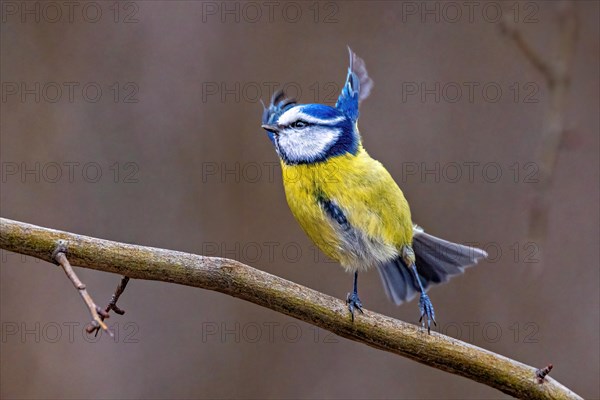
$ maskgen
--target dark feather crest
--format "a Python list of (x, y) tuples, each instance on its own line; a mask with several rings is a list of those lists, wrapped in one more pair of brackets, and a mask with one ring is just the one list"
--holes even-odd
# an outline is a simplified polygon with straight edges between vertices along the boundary
[(280, 89), (274, 92), (270, 102), (269, 107), (264, 107), (262, 122), (264, 124), (271, 124), (275, 123), (279, 116), (283, 113), (297, 104), (296, 100), (291, 98), (286, 98), (284, 91)]

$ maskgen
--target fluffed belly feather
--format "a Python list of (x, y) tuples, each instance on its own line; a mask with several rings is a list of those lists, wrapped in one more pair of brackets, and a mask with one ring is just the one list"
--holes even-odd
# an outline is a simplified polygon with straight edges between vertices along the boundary
[(329, 257), (337, 261), (349, 272), (359, 271), (384, 264), (398, 257), (403, 245), (412, 243), (412, 225), (408, 205), (401, 192), (391, 177), (379, 163), (369, 157), (364, 151), (358, 156), (343, 156), (318, 165), (282, 166), (284, 186), (288, 204), (293, 214), (310, 239)]

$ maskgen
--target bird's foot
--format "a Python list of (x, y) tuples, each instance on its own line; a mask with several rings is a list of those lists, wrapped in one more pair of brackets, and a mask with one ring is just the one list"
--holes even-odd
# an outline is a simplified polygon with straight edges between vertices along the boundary
[(354, 309), (356, 308), (362, 314), (364, 313), (362, 309), (362, 304), (358, 296), (357, 292), (351, 292), (353, 293), (348, 293), (346, 301), (346, 303), (348, 306), (348, 310), (350, 311), (352, 319), (352, 322), (354, 322)]
[(423, 293), (422, 292), (419, 303), (419, 307), (421, 314), (420, 320), (418, 321), (422, 323), (422, 327), (425, 328), (425, 324), (427, 324), (427, 328), (429, 335), (430, 333), (431, 322), (433, 321), (434, 325), (437, 326), (435, 319), (435, 314), (434, 309), (432, 303), (427, 294)]

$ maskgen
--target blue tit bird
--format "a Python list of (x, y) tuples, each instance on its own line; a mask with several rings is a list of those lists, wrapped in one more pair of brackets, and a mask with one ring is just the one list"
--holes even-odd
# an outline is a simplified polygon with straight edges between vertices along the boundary
[(362, 145), (357, 123), (359, 116), (359, 105), (370, 93), (374, 83), (367, 73), (365, 62), (350, 50), (350, 62), (346, 82), (334, 107), (322, 104), (297, 104), (293, 99), (287, 99), (282, 91), (274, 93), (269, 106), (264, 109), (262, 123), (281, 161), (283, 183), (287, 202), (294, 216), (307, 235), (326, 255), (340, 263), (346, 271), (354, 274), (353, 290), (348, 295), (346, 301), (353, 322), (355, 309), (363, 313), (357, 287), (358, 273), (374, 267), (378, 270), (388, 297), (397, 304), (409, 301), (419, 292), (420, 321), (430, 332), (431, 322), (436, 323), (433, 305), (426, 292), (432, 285), (442, 283), (487, 256), (483, 250), (446, 241), (428, 234), (412, 222), (409, 205), (398, 185), (381, 163), (370, 157)]

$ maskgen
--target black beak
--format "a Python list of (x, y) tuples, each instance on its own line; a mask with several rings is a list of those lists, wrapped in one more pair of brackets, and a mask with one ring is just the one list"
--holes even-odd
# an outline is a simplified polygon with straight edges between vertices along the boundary
[(276, 125), (263, 124), (261, 127), (266, 130), (269, 131), (276, 133), (278, 133), (280, 129), (278, 129), (280, 128)]

